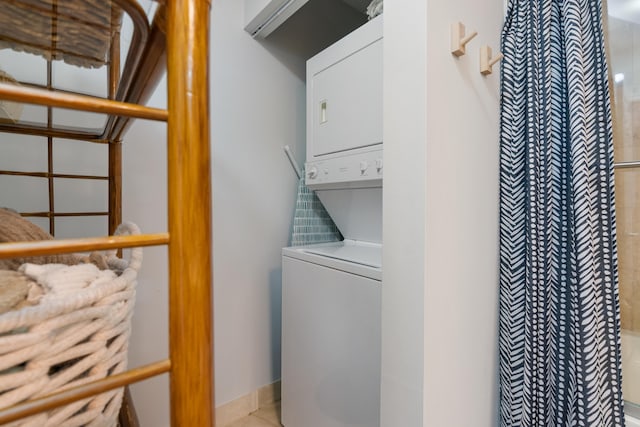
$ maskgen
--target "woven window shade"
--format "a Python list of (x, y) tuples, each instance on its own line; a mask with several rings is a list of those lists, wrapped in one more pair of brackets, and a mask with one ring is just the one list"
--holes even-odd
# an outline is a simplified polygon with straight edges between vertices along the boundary
[(94, 68), (100, 67), (107, 63), (110, 44), (112, 36), (120, 28), (122, 13), (121, 9), (107, 0), (4, 0), (0, 17), (0, 49), (7, 48), (40, 55), (49, 60), (62, 60), (69, 64), (83, 67)]

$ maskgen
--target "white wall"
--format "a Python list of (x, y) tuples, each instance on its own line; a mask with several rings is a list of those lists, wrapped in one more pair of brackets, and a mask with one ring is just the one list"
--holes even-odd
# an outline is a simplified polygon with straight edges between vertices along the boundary
[[(448, 0), (389, 1), (385, 3), (385, 158), (383, 313), (382, 426), (496, 426), (497, 385), (498, 187), (498, 66), (495, 74), (485, 78), (478, 73), (478, 48), (487, 42), (497, 50), (503, 15), (503, 1)], [(468, 46), (468, 54), (456, 60), (449, 52), (449, 23), (462, 20), (469, 29), (477, 29), (479, 34)]]
[(214, 267), (216, 404), (223, 404), (278, 379), (280, 375), (281, 248), (287, 245), (294, 207), (297, 179), (282, 149), (283, 145), (290, 145), (300, 163), (304, 158), (305, 112), (304, 82), (295, 75), (304, 63), (295, 58), (283, 55), (275, 56), (243, 30), (243, 2), (236, 0), (220, 0), (212, 2), (211, 71), (211, 103), (213, 162)]
[[(132, 221), (139, 225), (142, 231), (149, 233), (167, 231), (167, 190), (166, 123), (136, 120), (125, 136), (122, 153), (123, 161), (123, 220)], [(138, 284), (129, 354), (129, 365), (133, 367), (168, 358), (168, 299), (167, 252), (166, 247), (150, 247), (144, 249), (144, 258)], [(167, 374), (134, 385), (131, 389), (135, 407), (142, 425), (159, 426), (169, 426), (169, 383)], [(166, 82), (164, 78), (147, 105), (166, 109)]]
[(426, 46), (427, 33), (426, 22), (426, 1), (394, 1), (385, 2), (384, 21), (384, 151), (385, 171), (383, 197), (383, 262), (382, 317), (381, 426), (422, 426), (424, 375), (423, 369), (425, 267), (426, 163), (426, 114), (427, 108), (426, 79), (427, 69)]
[[(500, 33), (503, 21), (503, 4), (499, 0), (479, 2), (473, 0), (429, 1), (427, 26), (429, 30), (427, 51), (430, 64), (427, 76), (428, 121), (427, 148), (427, 269), (425, 300), (425, 420), (429, 425), (468, 426), (493, 426), (497, 424), (497, 322), (498, 264), (499, 84), (499, 66), (494, 67), (495, 73), (485, 78), (478, 71), (478, 48), (487, 43), (498, 52)], [(448, 52), (447, 45), (439, 35), (449, 33), (449, 22), (462, 20), (469, 29), (476, 29), (480, 33), (469, 47), (469, 54), (456, 61)], [(450, 421), (452, 413), (456, 413), (456, 421)], [(462, 405), (466, 410), (454, 412)]]
[[(243, 31), (243, 3), (236, 0), (220, 0), (212, 3), (211, 34), (211, 105), (213, 189), (215, 344), (216, 406), (226, 403), (280, 378), (280, 316), (281, 266), (280, 251), (288, 242), (294, 206), (297, 179), (282, 150), (283, 145), (289, 144), (300, 162), (304, 157), (304, 82), (295, 76), (303, 64), (296, 59), (273, 55)], [(123, 194), (124, 218), (135, 220), (147, 231), (166, 230), (166, 133), (164, 124), (137, 121), (127, 135), (123, 152), (124, 187)], [(145, 249), (145, 263), (139, 286), (131, 353), (132, 366), (167, 356), (167, 326), (166, 249)], [(159, 426), (168, 425), (168, 384), (166, 377), (141, 383), (133, 389), (135, 403), (142, 425)], [(149, 104), (163, 107), (167, 100), (164, 80)]]

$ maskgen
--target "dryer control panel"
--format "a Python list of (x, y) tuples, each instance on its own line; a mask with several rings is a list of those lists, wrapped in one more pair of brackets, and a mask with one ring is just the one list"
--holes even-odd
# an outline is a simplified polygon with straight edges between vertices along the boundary
[(326, 188), (330, 185), (333, 188), (337, 188), (335, 184), (339, 184), (345, 188), (356, 188), (381, 186), (383, 175), (383, 153), (382, 148), (378, 150), (332, 158), (324, 160), (314, 161), (305, 163), (305, 181), (306, 185), (313, 189), (319, 189)]

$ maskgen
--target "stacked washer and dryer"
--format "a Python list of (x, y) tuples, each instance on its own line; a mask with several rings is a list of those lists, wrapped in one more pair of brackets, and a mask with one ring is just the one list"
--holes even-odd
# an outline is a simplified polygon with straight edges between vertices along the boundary
[(379, 425), (382, 250), (382, 184), (383, 180), (382, 131), (382, 16), (378, 16), (307, 61), (307, 131), (306, 184), (314, 190), (344, 237), (344, 241), (283, 249), (282, 328), (282, 422), (285, 427), (374, 427)]

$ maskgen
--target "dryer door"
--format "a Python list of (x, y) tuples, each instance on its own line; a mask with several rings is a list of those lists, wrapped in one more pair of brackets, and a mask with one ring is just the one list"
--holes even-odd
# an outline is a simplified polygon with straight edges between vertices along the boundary
[(315, 111), (313, 125), (314, 138), (313, 155), (319, 156), (357, 148), (370, 146), (382, 143), (382, 39), (381, 39), (313, 76), (313, 107)]
[(307, 66), (307, 103), (308, 161), (317, 160), (318, 156), (322, 156), (354, 149), (374, 146), (382, 143), (383, 42), (382, 37), (382, 20), (379, 16), (308, 61)]

